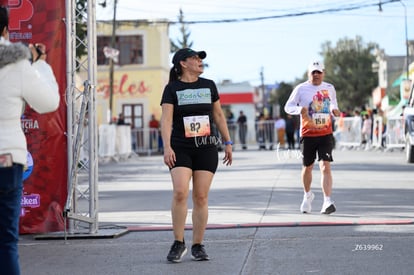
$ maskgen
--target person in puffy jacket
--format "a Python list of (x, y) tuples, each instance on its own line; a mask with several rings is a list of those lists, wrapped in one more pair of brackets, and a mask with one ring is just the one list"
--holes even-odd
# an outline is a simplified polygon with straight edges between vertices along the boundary
[(23, 168), (27, 161), (27, 145), (20, 121), (25, 104), (29, 105), (32, 109), (39, 113), (53, 112), (58, 108), (60, 99), (57, 82), (50, 66), (46, 63), (45, 46), (41, 44), (25, 46), (21, 43), (10, 43), (9, 38), (8, 26), (9, 22), (8, 10), (4, 7), (0, 7), (0, 126), (0, 265), (2, 274), (21, 274), (18, 259), (18, 236), (19, 218), (21, 210), (21, 201), (23, 181)]

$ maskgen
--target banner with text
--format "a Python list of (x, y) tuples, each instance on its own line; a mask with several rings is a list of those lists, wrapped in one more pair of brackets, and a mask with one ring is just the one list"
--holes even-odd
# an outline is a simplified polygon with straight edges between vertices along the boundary
[(58, 231), (62, 231), (64, 227), (62, 212), (67, 196), (67, 140), (65, 134), (67, 125), (66, 120), (66, 102), (64, 97), (66, 89), (66, 29), (64, 20), (65, 16), (65, 1), (33, 0), (7, 0), (8, 4), (10, 20), (9, 27), (10, 41), (15, 42), (21, 42), (28, 44), (42, 43), (46, 45), (47, 61), (51, 66), (57, 80), (61, 97), (59, 109), (52, 113), (40, 115), (27, 106), (21, 120), (28, 144), (28, 161), (24, 174), (21, 218), (20, 223), (20, 234), (35, 233), (42, 233)]

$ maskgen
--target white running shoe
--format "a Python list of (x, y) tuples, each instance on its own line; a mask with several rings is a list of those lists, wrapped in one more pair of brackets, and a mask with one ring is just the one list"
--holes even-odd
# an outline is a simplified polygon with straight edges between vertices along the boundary
[(304, 194), (304, 197), (301, 205), (300, 208), (301, 213), (310, 213), (311, 211), (311, 204), (315, 196), (314, 196), (313, 192), (310, 192), (310, 195), (308, 195)]
[(324, 202), (324, 203), (321, 210), (321, 214), (330, 214), (336, 211), (336, 208), (332, 201), (331, 203), (330, 201), (328, 202)]

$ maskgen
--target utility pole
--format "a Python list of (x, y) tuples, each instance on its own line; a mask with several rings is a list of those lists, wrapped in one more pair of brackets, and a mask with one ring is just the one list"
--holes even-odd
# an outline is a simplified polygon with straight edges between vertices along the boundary
[(265, 88), (264, 82), (264, 78), (263, 67), (261, 67), (260, 75), (261, 81), (262, 97), (262, 105), (263, 103), (262, 109), (263, 113), (264, 113), (266, 105)]
[(405, 22), (405, 34), (406, 52), (406, 78), (408, 81), (409, 77), (409, 64), (410, 66), (409, 57), (409, 47), (408, 34), (407, 17), (407, 9), (405, 4), (401, 0), (399, 1), (404, 8)]
[[(113, 58), (109, 58), (109, 84), (110, 88), (109, 99), (109, 123), (111, 123), (113, 115), (113, 102), (114, 84), (113, 86), (114, 78), (114, 62)], [(112, 27), (111, 48), (113, 49), (115, 48), (116, 36), (116, 16), (117, 0), (114, 0), (114, 9), (112, 25)]]

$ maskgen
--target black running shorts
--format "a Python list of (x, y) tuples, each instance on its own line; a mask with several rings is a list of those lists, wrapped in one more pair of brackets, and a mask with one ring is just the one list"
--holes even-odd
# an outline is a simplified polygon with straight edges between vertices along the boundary
[(318, 155), (318, 161), (322, 160), (332, 162), (333, 160), (332, 156), (332, 152), (334, 145), (334, 138), (332, 134), (318, 137), (301, 137), (300, 143), (300, 147), (303, 158), (303, 166), (309, 166), (313, 164), (316, 158), (316, 152)]
[(196, 148), (173, 148), (176, 156), (176, 162), (174, 167), (186, 167), (192, 169), (193, 171), (198, 170), (206, 170), (215, 173), (217, 169), (218, 165), (218, 150), (216, 146), (210, 146), (212, 147)]

